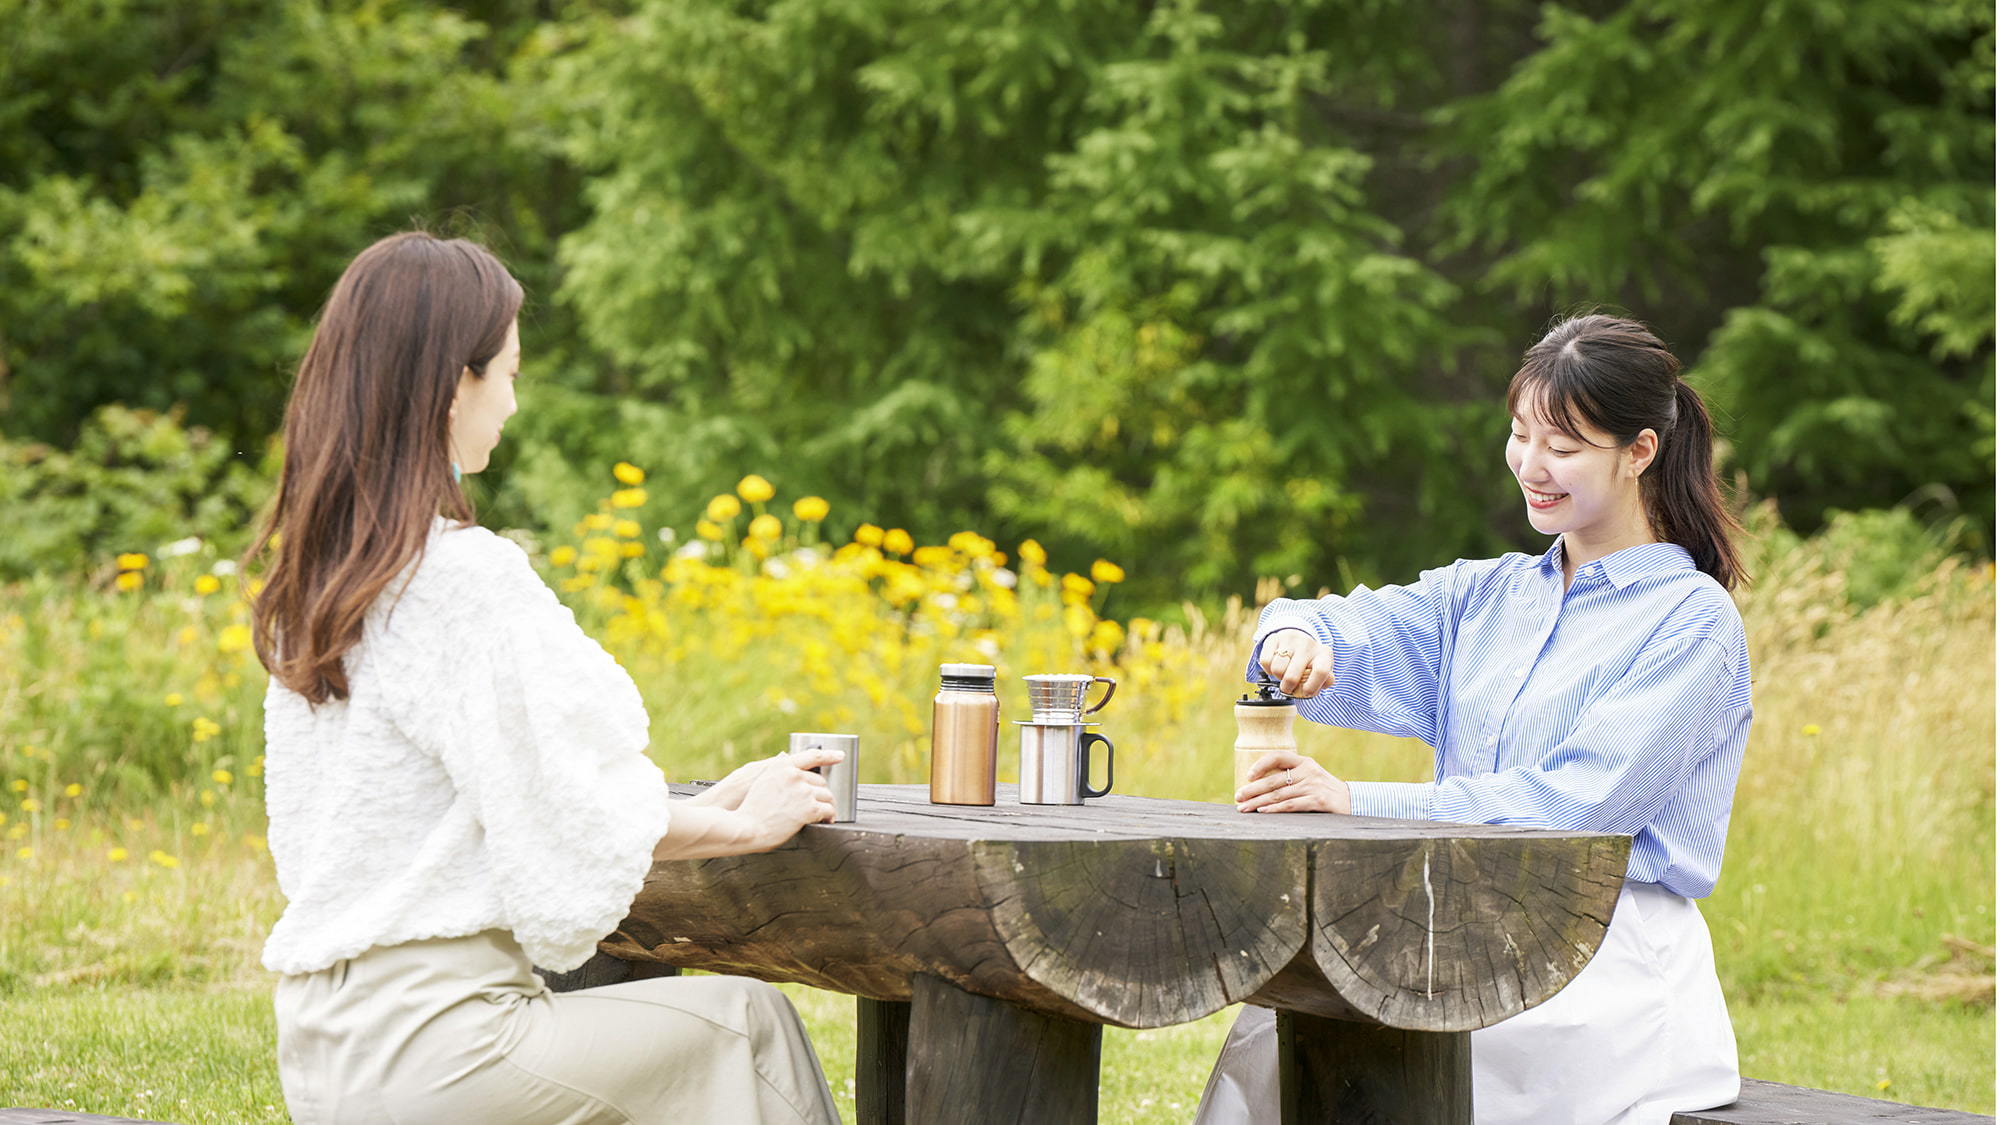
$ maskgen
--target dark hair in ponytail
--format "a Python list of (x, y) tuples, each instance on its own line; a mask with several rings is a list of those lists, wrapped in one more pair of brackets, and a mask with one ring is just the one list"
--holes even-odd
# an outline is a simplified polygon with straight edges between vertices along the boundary
[(1660, 339), (1637, 321), (1594, 313), (1561, 321), (1527, 352), (1508, 389), (1507, 408), (1514, 414), (1523, 395), (1529, 396), (1546, 422), (1573, 438), (1585, 442), (1579, 422), (1614, 436), (1620, 448), (1631, 444), (1645, 428), (1656, 431), (1661, 448), (1640, 478), (1642, 500), (1658, 538), (1687, 548), (1697, 567), (1729, 589), (1746, 579), (1733, 539), (1743, 528), (1725, 504), (1713, 463), (1714, 432), (1711, 417), (1697, 391), (1679, 378), (1681, 364)]

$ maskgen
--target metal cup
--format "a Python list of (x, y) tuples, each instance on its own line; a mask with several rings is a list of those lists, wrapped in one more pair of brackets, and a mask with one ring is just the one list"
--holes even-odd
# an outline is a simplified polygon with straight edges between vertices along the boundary
[[(1032, 674), (1024, 677), (1027, 682), (1033, 719), (1037, 722), (1060, 723), (1074, 723), (1104, 707), (1115, 693), (1116, 682), (1113, 678), (1083, 674)], [(1084, 707), (1092, 683), (1104, 683), (1108, 689), (1093, 706)]]
[[(1021, 756), (1019, 801), (1026, 804), (1081, 805), (1085, 798), (1106, 796), (1111, 791), (1114, 746), (1108, 738), (1086, 730), (1083, 723), (1021, 722)], [(1095, 790), (1089, 785), (1090, 749), (1094, 742), (1105, 748), (1105, 787)]]
[(835, 809), (835, 823), (855, 822), (858, 786), (858, 735), (835, 733), (793, 733), (789, 735), (788, 753), (794, 754), (817, 749), (839, 750), (845, 754), (843, 760), (830, 766), (818, 767), (813, 770), (825, 777), (833, 798)]

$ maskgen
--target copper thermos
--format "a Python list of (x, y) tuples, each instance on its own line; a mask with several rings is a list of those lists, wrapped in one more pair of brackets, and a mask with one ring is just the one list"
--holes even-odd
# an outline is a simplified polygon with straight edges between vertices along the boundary
[(995, 689), (995, 668), (991, 664), (940, 664), (940, 690), (934, 699), (931, 760), (931, 802), (939, 804), (994, 805), (999, 724), (999, 703)]

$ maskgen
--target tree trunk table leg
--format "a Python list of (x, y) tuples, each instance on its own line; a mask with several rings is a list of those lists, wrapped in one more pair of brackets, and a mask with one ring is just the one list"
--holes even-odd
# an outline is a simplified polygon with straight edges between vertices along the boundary
[(1277, 1012), (1280, 1094), (1283, 1125), (1469, 1125), (1472, 1121), (1471, 1050), (1468, 1032), (1419, 1032), (1282, 1011)]
[(882, 1001), (863, 996), (857, 998), (857, 1037), (855, 1070), (857, 1119), (860, 1125), (906, 1125), (905, 1097), (911, 1004), (907, 1002)]
[(1048, 1016), (963, 991), (937, 977), (914, 975), (908, 1045), (907, 1111), (910, 1122), (978, 1121), (984, 1125), (1093, 1125), (1096, 1121), (1102, 1025)]

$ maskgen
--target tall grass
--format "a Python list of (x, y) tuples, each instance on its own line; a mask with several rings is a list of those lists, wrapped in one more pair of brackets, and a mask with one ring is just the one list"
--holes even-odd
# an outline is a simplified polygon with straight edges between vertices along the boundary
[[(1857, 600), (1839, 551), (1767, 535), (1757, 583), (1739, 596), (1753, 651), (1756, 713), (1719, 888), (1704, 904), (1751, 1075), (1987, 1110), (1992, 1107), (1995, 666), (1993, 569), (1935, 557)], [(861, 733), (865, 781), (916, 781), (923, 776), (923, 732), (910, 713), (929, 696), (937, 660), (987, 658), (1009, 677), (1033, 670), (1096, 668), (1122, 679), (1103, 729), (1117, 741), (1122, 792), (1224, 800), (1251, 608), (1239, 603), (1173, 628), (1103, 612), (1118, 568), (1065, 577), (974, 536), (923, 549), (874, 531), (874, 542), (821, 547), (803, 518), (772, 535), (719, 538), (674, 557), (628, 527), (579, 525), (580, 544), (532, 545), (543, 566), (638, 681), (652, 711), (655, 757), (673, 778), (708, 776), (781, 747), (785, 731), (835, 725)], [(109, 566), (94, 584), (38, 580), (6, 588), (0, 636), (0, 1019), (47, 1011), (46, 1036), (70, 1035), (49, 1001), (105, 988), (262, 987), (257, 950), (283, 906), (263, 844), (260, 719), (263, 676), (245, 646), (245, 605), (199, 551), (138, 566), (120, 591)], [(1341, 776), (1405, 781), (1429, 776), (1431, 751), (1412, 742), (1299, 723), (1301, 746)], [(1122, 1077), (1131, 1101), (1181, 1098), (1220, 1029), (1208, 1026), (1179, 1037), (1171, 1066)], [(816, 1035), (846, 1044), (845, 1009), (838, 1002), (813, 1017)], [(12, 1090), (0, 1051), (0, 1102), (69, 1087), (59, 1066), (48, 1084)], [(266, 1081), (270, 1059), (241, 1059)], [(707, 744), (685, 739), (693, 730), (722, 731)], [(1119, 1038), (1133, 1066), (1148, 1056)]]

